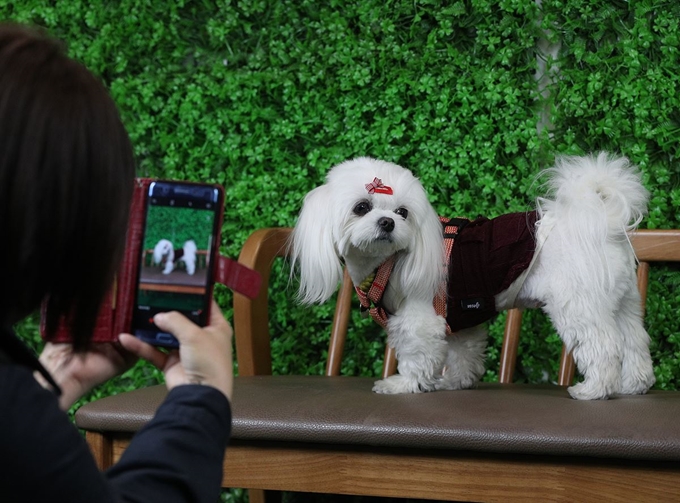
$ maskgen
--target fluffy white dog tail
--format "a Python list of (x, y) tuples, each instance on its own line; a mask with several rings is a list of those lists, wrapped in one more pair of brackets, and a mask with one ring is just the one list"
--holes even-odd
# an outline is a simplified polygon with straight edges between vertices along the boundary
[(603, 152), (595, 156), (557, 158), (555, 166), (543, 172), (548, 178), (546, 183), (550, 196), (538, 199), (537, 206), (541, 219), (538, 225), (555, 225), (553, 232), (560, 233), (565, 244), (578, 246), (579, 253), (585, 253), (584, 260), (579, 261), (582, 265), (583, 271), (572, 271), (586, 280), (589, 276), (602, 275), (600, 285), (606, 290), (612, 287), (611, 259), (607, 254), (606, 243), (628, 241), (627, 233), (634, 230), (647, 212), (649, 194), (642, 184), (639, 170), (625, 157), (614, 158)]
[(297, 223), (288, 244), (289, 255), (292, 263), (291, 278), (295, 272), (295, 266), (299, 267), (300, 286), (297, 299), (304, 304), (322, 303), (329, 299), (335, 292), (342, 277), (342, 265), (335, 246), (333, 237), (334, 217), (331, 212), (331, 199), (332, 195), (327, 185), (321, 185), (307, 194)]
[[(592, 156), (558, 158), (554, 167), (543, 172), (549, 176), (547, 184), (553, 195), (555, 209), (560, 209), (570, 213), (587, 214), (592, 212), (593, 217), (607, 218), (603, 222), (612, 233), (617, 234), (621, 232), (634, 230), (647, 212), (648, 192), (642, 185), (640, 172), (626, 157), (612, 158), (603, 151), (596, 158)], [(539, 210), (545, 206), (546, 199), (539, 199)]]

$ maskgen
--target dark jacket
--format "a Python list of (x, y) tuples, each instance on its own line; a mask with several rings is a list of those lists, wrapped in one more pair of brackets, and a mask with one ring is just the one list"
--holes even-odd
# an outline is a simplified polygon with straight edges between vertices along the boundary
[(535, 249), (534, 229), (537, 216), (535, 211), (523, 213), (511, 213), (492, 219), (481, 217), (466, 224), (456, 238), (449, 261), (447, 287), (448, 298), (447, 305), (447, 322), (453, 332), (478, 325), (492, 318), (498, 314), (495, 307), (495, 296), (508, 288), (529, 265), (533, 257)]
[(231, 414), (229, 402), (221, 392), (209, 386), (193, 385), (178, 386), (171, 391), (151, 422), (138, 432), (118, 463), (105, 473), (99, 472), (83, 437), (60, 408), (55, 393), (41, 387), (33, 377), (33, 370), (39, 370), (40, 364), (8, 329), (0, 330), (0, 500), (14, 503), (27, 502), (111, 503), (116, 502), (214, 502), (218, 499), (222, 476), (222, 463), (230, 432)]

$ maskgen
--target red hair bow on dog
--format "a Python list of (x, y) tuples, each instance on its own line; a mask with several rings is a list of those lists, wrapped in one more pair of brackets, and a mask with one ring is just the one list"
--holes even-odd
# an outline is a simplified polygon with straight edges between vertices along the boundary
[(392, 188), (383, 184), (381, 179), (376, 177), (371, 183), (365, 185), (366, 188), (369, 194), (373, 194), (375, 193), (391, 195), (393, 194)]

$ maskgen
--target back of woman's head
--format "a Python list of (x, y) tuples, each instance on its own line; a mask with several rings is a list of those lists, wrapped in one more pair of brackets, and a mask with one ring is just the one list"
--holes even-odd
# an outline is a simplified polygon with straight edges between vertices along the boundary
[(76, 348), (83, 348), (89, 339), (101, 300), (109, 287), (122, 255), (134, 174), (134, 163), (130, 143), (115, 106), (102, 83), (83, 66), (67, 57), (60, 43), (35, 30), (11, 24), (0, 24), (0, 293), (0, 322), (4, 325), (13, 323), (35, 310), (45, 298), (48, 303), (47, 333), (53, 332), (61, 315), (70, 314)]

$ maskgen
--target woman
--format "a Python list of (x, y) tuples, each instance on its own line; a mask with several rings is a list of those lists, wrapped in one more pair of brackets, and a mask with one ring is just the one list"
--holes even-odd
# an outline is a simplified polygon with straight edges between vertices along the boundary
[[(78, 63), (68, 58), (59, 43), (36, 31), (15, 25), (0, 24), (0, 284), (2, 288), (0, 311), (0, 500), (13, 502), (216, 501), (219, 491), (223, 458), (230, 431), (230, 398), (232, 390), (231, 328), (214, 303), (209, 327), (200, 328), (178, 313), (161, 313), (153, 320), (162, 329), (175, 335), (181, 344), (179, 352), (164, 353), (130, 335), (121, 333), (120, 344), (90, 345), (89, 340), (100, 302), (110, 286), (123, 250), (134, 172), (132, 148), (115, 106), (102, 84)], [(91, 388), (129, 368), (138, 356), (148, 360), (163, 370), (169, 393), (153, 420), (138, 433), (118, 464), (104, 474), (98, 471), (83, 439), (63, 411)], [(72, 315), (73, 344), (46, 344), (39, 362), (12, 332), (11, 326), (37, 309), (44, 298), (49, 304), (48, 334), (54, 330), (59, 315)]]

